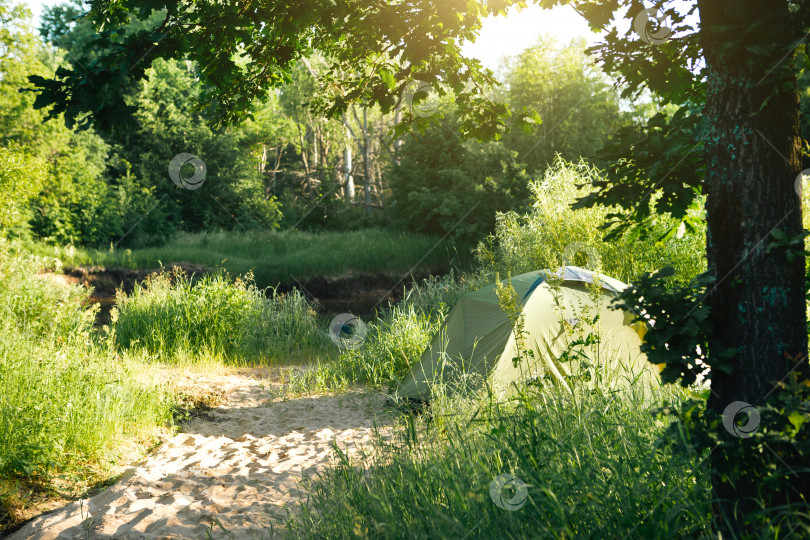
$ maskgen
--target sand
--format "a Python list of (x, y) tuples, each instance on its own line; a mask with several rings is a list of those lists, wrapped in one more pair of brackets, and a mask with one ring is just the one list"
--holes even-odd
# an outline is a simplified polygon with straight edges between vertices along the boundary
[(191, 385), (225, 397), (222, 404), (183, 425), (180, 432), (166, 440), (141, 462), (128, 468), (115, 485), (90, 498), (74, 502), (61, 509), (38, 517), (10, 536), (14, 540), (27, 538), (48, 539), (237, 538), (272, 538), (282, 527), (288, 516), (306, 496), (299, 482), (304, 475), (311, 476), (334, 462), (333, 442), (355, 457), (368, 447), (378, 427), (388, 434), (393, 420), (384, 406), (384, 396), (357, 392), (334, 396), (329, 395), (311, 396), (285, 400), (273, 397), (273, 386), (253, 372), (244, 371), (237, 373), (180, 376), (179, 385)]

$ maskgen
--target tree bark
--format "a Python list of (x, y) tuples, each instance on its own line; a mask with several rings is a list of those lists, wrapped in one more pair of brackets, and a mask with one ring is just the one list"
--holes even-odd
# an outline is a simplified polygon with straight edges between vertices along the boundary
[[(772, 234), (777, 228), (793, 238), (803, 230), (801, 202), (794, 189), (794, 180), (801, 170), (798, 98), (791, 54), (785, 57), (801, 34), (790, 19), (787, 1), (737, 0), (699, 0), (702, 44), (708, 72), (704, 140), (707, 163), (707, 267), (716, 280), (710, 287), (707, 301), (711, 311), (710, 357), (714, 357), (708, 410), (711, 414), (721, 415), (729, 404), (738, 400), (757, 407), (774, 393), (775, 385), (797, 367), (797, 358), (806, 358), (808, 342), (805, 310), (803, 245), (793, 246), (797, 256), (789, 262), (785, 245), (768, 251), (774, 240)], [(716, 521), (740, 532), (744, 518), (753, 511), (758, 485), (732, 485), (713, 473)], [(731, 368), (729, 374), (714, 367), (722, 351), (735, 351), (727, 361)], [(723, 468), (725, 456), (719, 451), (710, 455), (714, 472)], [(753, 20), (758, 22), (758, 32), (749, 31)]]

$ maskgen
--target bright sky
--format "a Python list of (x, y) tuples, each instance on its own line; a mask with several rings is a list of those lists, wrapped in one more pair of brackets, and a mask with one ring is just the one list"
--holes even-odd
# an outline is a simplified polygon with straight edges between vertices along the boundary
[(64, 0), (19, 0), (23, 3), (27, 4), (29, 8), (33, 13), (35, 23), (35, 27), (39, 27), (39, 18), (41, 15), (44, 6), (50, 6), (62, 3)]
[(600, 35), (590, 31), (586, 21), (569, 6), (558, 6), (551, 10), (543, 10), (534, 4), (521, 11), (511, 9), (506, 17), (490, 17), (485, 20), (477, 41), (466, 45), (463, 50), (467, 55), (480, 59), (486, 67), (495, 70), (499, 67), (501, 58), (517, 54), (535, 43), (540, 35), (554, 35), (561, 44), (569, 43), (574, 38), (583, 37), (591, 44), (599, 40)]

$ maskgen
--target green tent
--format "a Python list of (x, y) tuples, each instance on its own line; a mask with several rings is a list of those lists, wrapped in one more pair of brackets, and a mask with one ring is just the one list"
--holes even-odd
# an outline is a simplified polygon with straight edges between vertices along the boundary
[[(442, 328), (397, 389), (398, 397), (425, 400), (430, 398), (433, 384), (442, 383), (448, 386), (481, 387), (486, 381), (498, 396), (528, 380), (553, 380), (567, 386), (574, 380), (598, 381), (613, 385), (641, 376), (646, 377), (655, 373), (639, 349), (646, 329), (641, 323), (631, 324), (633, 317), (626, 311), (609, 309), (610, 301), (627, 286), (615, 279), (573, 266), (565, 266), (556, 271), (534, 271), (511, 278), (524, 319), (524, 348), (533, 352), (515, 365), (516, 336), (510, 319), (501, 307), (493, 284), (463, 296), (448, 316)], [(584, 343), (589, 335), (598, 337), (597, 343)], [(569, 354), (578, 350), (582, 355)]]

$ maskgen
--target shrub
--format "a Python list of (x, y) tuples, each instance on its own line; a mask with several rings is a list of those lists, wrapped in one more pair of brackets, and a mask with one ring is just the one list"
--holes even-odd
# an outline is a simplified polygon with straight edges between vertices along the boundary
[(601, 240), (607, 231), (601, 228), (611, 210), (604, 207), (572, 210), (569, 205), (587, 193), (585, 185), (602, 174), (598, 169), (582, 161), (575, 164), (558, 158), (545, 172), (542, 180), (531, 183), (532, 210), (524, 216), (511, 212), (498, 214), (495, 232), (477, 247), (477, 258), (483, 266), (502, 275), (516, 275), (533, 270), (557, 267), (564, 264), (572, 264), (600, 271), (612, 277), (628, 282), (645, 272), (672, 265), (676, 271), (676, 280), (686, 282), (705, 270), (705, 230), (687, 232), (683, 229), (666, 242), (657, 240), (673, 225), (673, 221), (661, 216), (652, 235), (645, 239), (633, 239), (626, 237), (614, 243)]
[(5, 229), (17, 228), (29, 219), (28, 203), (37, 193), (44, 181), (45, 175), (45, 167), (42, 161), (23, 152), (5, 148), (0, 148), (0, 230)]
[(453, 119), (444, 124), (430, 126), (424, 134), (412, 134), (402, 146), (400, 163), (392, 168), (391, 182), (392, 202), (390, 212), (395, 222), (411, 231), (432, 234), (452, 234), (454, 238), (476, 241), (492, 231), (497, 211), (523, 209), (527, 196), (528, 177), (516, 153), (497, 143), (483, 143), (463, 140), (453, 135), (458, 130)]

